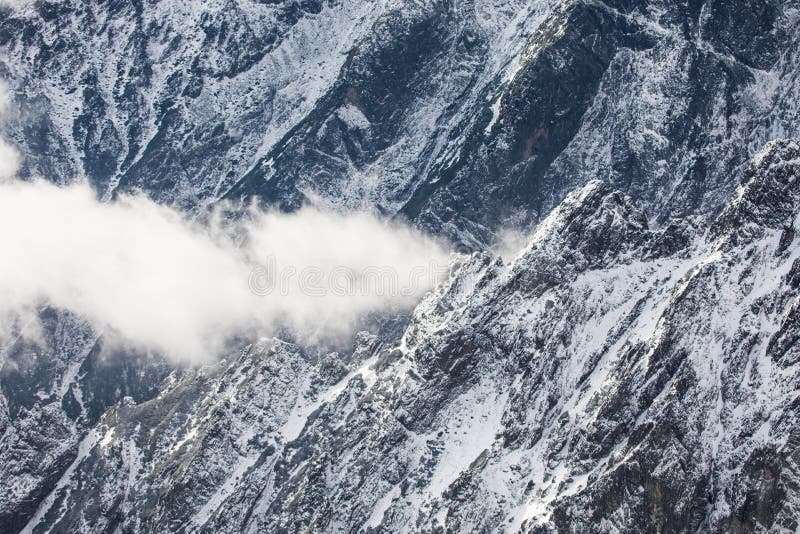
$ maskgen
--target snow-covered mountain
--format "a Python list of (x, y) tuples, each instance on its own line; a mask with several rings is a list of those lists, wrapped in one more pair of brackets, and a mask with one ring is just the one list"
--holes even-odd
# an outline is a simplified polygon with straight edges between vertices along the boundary
[(800, 145), (793, 141), (771, 143), (747, 171), (747, 179), (710, 228), (691, 220), (654, 230), (628, 196), (596, 180), (569, 195), (538, 227), (525, 248), (510, 262), (479, 252), (455, 266), (449, 280), (419, 304), (403, 337), (385, 344), (364, 332), (352, 356), (331, 355), (313, 362), (298, 347), (273, 339), (260, 340), (218, 365), (170, 375), (156, 398), (143, 403), (124, 402), (109, 410), (81, 442), (78, 455), (28, 524), (35, 531), (199, 531), (218, 532), (309, 531), (550, 531), (743, 531), (798, 528), (798, 374), (800, 323), (800, 251), (791, 228), (800, 222)]
[(577, 186), (599, 177), (645, 204), (652, 218), (714, 212), (726, 201), (746, 161), (772, 139), (798, 136), (798, 77), (800, 7), (796, 1), (765, 2), (620, 0), (362, 1), (349, 0), (96, 2), (39, 0), (0, 17), (0, 75), (11, 83), (19, 113), (6, 130), (27, 156), (27, 171), (67, 182), (80, 172), (90, 177), (103, 196), (140, 187), (161, 201), (192, 208), (222, 197), (251, 198), (291, 208), (310, 198), (339, 207), (365, 207), (390, 215), (403, 214), (476, 250), (491, 244), (499, 226), (531, 226)]
[[(2, 134), (24, 155), (22, 177), (41, 175), (63, 184), (84, 173), (104, 200), (138, 188), (160, 202), (196, 212), (225, 199), (294, 209), (305, 203), (405, 218), (469, 251), (453, 266), (449, 278), (417, 306), (403, 334), (360, 332), (351, 351), (323, 354), (275, 338), (256, 340), (216, 364), (186, 369), (149, 354), (108, 355), (102, 335), (77, 316), (51, 308), (40, 309), (41, 335), (0, 346), (0, 531), (61, 532), (622, 531), (794, 531), (799, 528), (800, 250), (794, 238), (800, 219), (800, 5), (797, 1), (521, 0), (380, 0), (38, 1), (0, 8), (0, 77), (10, 86), (13, 103)], [(508, 228), (527, 233), (526, 245), (511, 256), (491, 252)]]

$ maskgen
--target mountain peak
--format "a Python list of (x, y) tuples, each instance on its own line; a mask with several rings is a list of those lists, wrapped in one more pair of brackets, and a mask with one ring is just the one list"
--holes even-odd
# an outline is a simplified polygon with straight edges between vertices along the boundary
[(737, 236), (745, 237), (759, 234), (765, 229), (793, 228), (800, 205), (800, 191), (797, 187), (800, 176), (800, 144), (795, 140), (786, 139), (770, 142), (752, 159), (745, 172), (741, 183), (734, 197), (729, 201), (712, 227), (712, 237)]
[(627, 196), (601, 180), (591, 180), (586, 185), (570, 194), (561, 203), (537, 228), (528, 246), (520, 259), (542, 250), (560, 251), (584, 268), (600, 265), (612, 258), (617, 258), (644, 243), (650, 234), (646, 217), (641, 209)]

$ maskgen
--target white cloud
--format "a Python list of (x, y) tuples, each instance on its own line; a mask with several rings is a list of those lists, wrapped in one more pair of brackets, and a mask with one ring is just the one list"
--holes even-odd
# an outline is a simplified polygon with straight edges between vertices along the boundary
[[(0, 137), (0, 183), (12, 179), (18, 169), (20, 161), (19, 154), (13, 147), (9, 145)], [(0, 81), (0, 124), (2, 124), (10, 105), (10, 96), (7, 87), (4, 82)]]
[(507, 262), (511, 262), (526, 246), (530, 238), (529, 234), (522, 230), (511, 227), (501, 229), (497, 232), (492, 251)]
[[(196, 362), (215, 357), (232, 335), (272, 335), (281, 327), (313, 342), (349, 335), (362, 314), (410, 306), (434, 283), (429, 276), (421, 276), (432, 264), (447, 265), (449, 256), (441, 244), (409, 227), (385, 222), (365, 214), (338, 215), (308, 208), (294, 214), (252, 213), (246, 222), (225, 227), (218, 221), (206, 225), (188, 221), (183, 215), (141, 197), (130, 197), (106, 204), (98, 202), (89, 186), (79, 184), (62, 189), (46, 182), (13, 182), (0, 184), (0, 321), (46, 303), (73, 311), (132, 345), (164, 353), (176, 360)], [(277, 282), (274, 286), (264, 285), (268, 278)], [(230, 235), (238, 236), (239, 244), (235, 245)]]
[(0, 182), (6, 181), (12, 178), (18, 169), (20, 160), (18, 152), (12, 147), (0, 139)]

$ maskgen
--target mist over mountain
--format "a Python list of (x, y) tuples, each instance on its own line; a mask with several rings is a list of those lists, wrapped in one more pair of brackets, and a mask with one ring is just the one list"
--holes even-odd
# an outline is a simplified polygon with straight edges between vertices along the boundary
[(105, 334), (104, 339), (160, 353), (176, 362), (208, 363), (221, 355), (230, 340), (242, 335), (262, 336), (284, 331), (301, 341), (334, 342), (351, 338), (363, 316), (391, 311), (407, 311), (438, 279), (450, 260), (445, 245), (405, 225), (387, 223), (365, 213), (339, 214), (306, 208), (290, 214), (252, 211), (246, 219), (225, 224), (217, 213), (206, 222), (191, 221), (179, 213), (141, 197), (127, 197), (104, 203), (98, 202), (93, 191), (83, 183), (60, 188), (42, 181), (16, 182), (0, 186), (0, 238), (9, 261), (0, 266), (0, 317), (8, 318), (23, 313), (33, 317), (36, 307), (51, 306), (75, 312)]
[(0, 1), (0, 462), (0, 532), (792, 532), (800, 529), (800, 246), (800, 1), (646, 0), (307, 0)]

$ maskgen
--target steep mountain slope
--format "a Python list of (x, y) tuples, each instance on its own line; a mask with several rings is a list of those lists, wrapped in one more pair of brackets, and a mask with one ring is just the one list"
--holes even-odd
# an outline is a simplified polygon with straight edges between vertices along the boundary
[(222, 0), (211, 2), (79, 2), (40, 2), (0, 17), (0, 75), (12, 83), (19, 112), (8, 133), (27, 156), (27, 171), (64, 181), (85, 172), (106, 198), (118, 191), (141, 187), (158, 200), (192, 208), (219, 198), (256, 198), (291, 209), (306, 201), (408, 217), (473, 249), (493, 243), (498, 226), (534, 224), (571, 190), (593, 178), (602, 178), (645, 204), (652, 218), (716, 212), (730, 195), (745, 162), (771, 138), (798, 136), (798, 3), (792, 0), (763, 2), (623, 0), (527, 0), (387, 2)]
[(747, 169), (746, 180), (709, 228), (693, 218), (653, 230), (632, 199), (597, 180), (574, 192), (538, 226), (526, 247), (510, 263), (482, 252), (462, 259), (448, 281), (422, 301), (402, 338), (386, 345), (363, 333), (356, 353), (345, 359), (333, 354), (314, 363), (293, 346), (274, 340), (261, 340), (234, 359), (169, 380), (157, 398), (139, 405), (122, 404), (107, 413), (82, 444), (80, 455), (28, 525), (34, 531), (121, 530), (238, 532), (243, 531), (545, 531), (744, 531), (798, 528), (798, 350), (800, 295), (800, 248), (793, 236), (800, 221), (800, 145), (792, 140), (769, 144)]
[(108, 355), (100, 334), (69, 313), (44, 308), (42, 335), (30, 342), (17, 324), (9, 345), (0, 347), (0, 475), (0, 530), (36, 529), (225, 530), (301, 529), (356, 530), (369, 525), (388, 530), (478, 529), (701, 529), (744, 531), (774, 525), (796, 530), (796, 405), (794, 355), (797, 351), (796, 144), (770, 144), (747, 174), (748, 184), (720, 214), (752, 156), (774, 138), (798, 138), (800, 5), (797, 1), (523, 0), (451, 1), (261, 0), (39, 1), (0, 6), (0, 77), (10, 85), (14, 101), (2, 134), (24, 154), (23, 177), (39, 175), (64, 184), (85, 173), (104, 200), (138, 188), (161, 202), (196, 211), (223, 198), (295, 208), (305, 202), (403, 217), (472, 251), (487, 251), (505, 227), (531, 229), (577, 188), (537, 230), (530, 247), (508, 265), (485, 252), (463, 262), (446, 285), (420, 305), (404, 338), (388, 344), (363, 334), (355, 353), (319, 357), (280, 340), (261, 341), (213, 368), (175, 369), (156, 356)]
[(0, 455), (4, 468), (0, 477), (0, 486), (5, 490), (0, 501), (0, 532), (16, 532), (23, 526), (78, 454), (78, 444), (109, 407), (122, 400), (141, 401), (153, 398), (159, 391), (161, 381), (174, 370), (164, 359), (105, 347), (101, 333), (95, 332), (88, 323), (68, 313), (44, 307), (37, 316), (38, 333), (32, 321), (14, 326), (14, 333), (0, 349)]
[(382, 10), (384, 2), (269, 2), (220, 0), (209, 2), (86, 2), (78, 1), (36, 2), (16, 11), (5, 10), (0, 18), (0, 44), (3, 58), (0, 75), (15, 87), (18, 114), (8, 133), (25, 151), (28, 172), (65, 182), (84, 172), (106, 198), (119, 188), (141, 187), (160, 200), (188, 207), (219, 196), (229, 181), (243, 174), (262, 153), (306, 115), (334, 80), (351, 47), (360, 40)]

